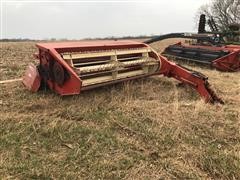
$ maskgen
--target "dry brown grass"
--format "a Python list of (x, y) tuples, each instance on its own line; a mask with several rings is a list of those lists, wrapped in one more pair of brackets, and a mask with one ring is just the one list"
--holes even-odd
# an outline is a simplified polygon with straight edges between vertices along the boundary
[[(240, 179), (240, 82), (239, 73), (224, 73), (199, 67), (187, 66), (208, 75), (218, 94), (227, 102), (224, 106), (216, 106), (205, 104), (192, 89), (185, 87), (176, 87), (177, 81), (163, 77), (153, 77), (100, 88), (85, 92), (78, 96), (66, 97), (61, 97), (49, 91), (33, 94), (25, 90), (21, 83), (0, 85), (0, 179), (7, 179), (125, 179), (217, 179)], [(26, 65), (34, 60), (31, 56), (36, 50), (33, 43), (27, 42), (19, 43), (3, 43), (0, 62), (0, 80), (18, 77), (23, 73)], [(175, 40), (152, 44), (159, 52), (165, 46)]]

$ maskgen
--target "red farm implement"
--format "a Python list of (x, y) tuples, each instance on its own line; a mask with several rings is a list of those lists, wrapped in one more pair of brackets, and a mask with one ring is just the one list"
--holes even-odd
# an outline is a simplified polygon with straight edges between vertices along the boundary
[(212, 46), (190, 45), (183, 45), (180, 43), (176, 43), (178, 44), (171, 45), (166, 48), (163, 53), (163, 55), (169, 58), (175, 59), (178, 60), (182, 60), (192, 62), (194, 62), (207, 65), (221, 71), (226, 71), (231, 72), (240, 71), (240, 46), (236, 45), (217, 46)]
[(169, 61), (164, 57), (158, 54), (148, 45), (144, 43), (132, 41), (81, 41), (77, 42), (51, 43), (43, 43), (37, 44), (39, 51), (35, 56), (40, 62), (38, 66), (29, 65), (24, 77), (23, 80), (24, 85), (30, 90), (34, 92), (38, 91), (41, 84), (45, 84), (52, 90), (61, 95), (71, 95), (78, 94), (82, 91), (105, 85), (155, 75), (162, 75), (174, 78), (185, 84), (189, 85), (198, 91), (198, 92), (204, 99), (207, 102), (216, 103), (214, 102), (223, 103), (221, 99), (217, 97), (215, 93), (211, 89), (207, 80), (208, 78), (200, 73), (193, 71), (187, 69), (179, 66), (174, 63)]

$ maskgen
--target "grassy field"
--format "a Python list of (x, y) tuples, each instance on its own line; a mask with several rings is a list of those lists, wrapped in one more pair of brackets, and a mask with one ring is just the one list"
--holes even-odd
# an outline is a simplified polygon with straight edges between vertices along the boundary
[[(152, 77), (100, 88), (84, 92), (80, 95), (68, 97), (61, 97), (49, 91), (32, 94), (25, 89), (20, 82), (0, 85), (0, 179), (240, 179), (240, 73), (224, 73), (213, 70), (191, 66), (187, 66), (208, 76), (211, 83), (219, 96), (223, 98), (226, 104), (222, 106), (205, 104), (194, 90), (187, 87), (177, 87), (177, 81), (163, 77)], [(0, 80), (16, 78), (22, 75), (27, 64), (34, 61), (32, 55), (36, 50), (32, 42), (24, 42), (12, 43), (2, 43), (0, 65)], [(174, 39), (151, 45), (160, 52), (168, 44), (173, 43)]]

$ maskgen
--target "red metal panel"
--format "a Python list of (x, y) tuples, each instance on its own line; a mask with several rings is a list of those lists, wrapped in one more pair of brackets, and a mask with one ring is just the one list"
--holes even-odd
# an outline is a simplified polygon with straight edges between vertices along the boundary
[(40, 86), (41, 82), (41, 78), (35, 65), (31, 64), (30, 64), (25, 72), (25, 74), (23, 78), (23, 81), (22, 81), (25, 86), (28, 89), (33, 92), (37, 92)]
[(53, 84), (53, 90), (54, 90), (61, 95), (70, 95), (79, 94), (80, 92), (82, 82), (75, 72), (72, 69), (62, 58), (57, 52), (55, 49), (50, 49), (50, 53), (56, 61), (60, 64), (68, 71), (70, 76), (69, 80), (65, 82), (64, 86), (61, 87), (54, 82), (47, 82)]
[(219, 70), (224, 71), (234, 72), (235, 71), (240, 71), (240, 48), (239, 50), (231, 52), (231, 53), (225, 56), (215, 60), (212, 62), (212, 66)]

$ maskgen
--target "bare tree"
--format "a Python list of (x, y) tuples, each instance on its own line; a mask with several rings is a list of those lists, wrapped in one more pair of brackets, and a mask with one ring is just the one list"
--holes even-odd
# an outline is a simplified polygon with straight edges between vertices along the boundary
[(240, 0), (212, 0), (210, 4), (201, 6), (197, 14), (206, 14), (206, 16), (210, 18), (213, 17), (216, 22), (221, 30), (227, 30), (230, 24), (239, 24), (240, 22)]

